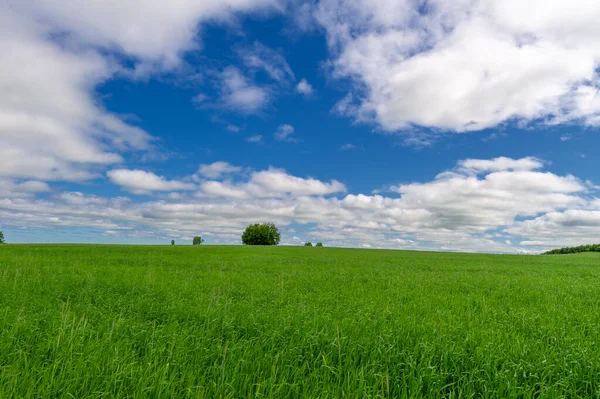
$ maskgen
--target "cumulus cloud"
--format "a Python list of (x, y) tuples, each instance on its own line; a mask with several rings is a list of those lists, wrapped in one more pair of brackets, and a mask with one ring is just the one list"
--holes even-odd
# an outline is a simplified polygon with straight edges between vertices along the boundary
[(16, 182), (10, 179), (0, 179), (0, 198), (31, 197), (38, 193), (50, 192), (50, 188), (48, 184), (40, 181), (30, 180), (20, 182)]
[[(96, 2), (34, 0), (26, 2), (9, 0), (0, 4), (0, 51), (7, 56), (0, 58), (0, 159), (0, 176), (15, 178), (79, 181), (98, 177), (108, 165), (122, 161), (125, 152), (151, 149), (153, 138), (143, 129), (104, 109), (94, 94), (94, 88), (116, 76), (135, 77), (170, 70), (179, 66), (184, 52), (201, 47), (197, 37), (201, 23), (208, 20), (228, 22), (239, 12), (250, 12), (257, 9), (275, 9), (276, 3), (270, 0), (182, 1), (168, 4), (160, 0), (146, 0), (141, 8), (138, 1)], [(227, 100), (234, 105), (239, 104), (250, 113), (266, 102), (266, 93), (243, 82), (237, 86), (234, 74), (229, 74)], [(131, 60), (134, 68), (126, 67), (118, 61), (123, 58)]]
[(314, 88), (308, 83), (306, 79), (303, 78), (298, 84), (296, 88), (297, 91), (305, 96), (309, 97), (313, 95), (314, 93)]
[(115, 169), (108, 172), (107, 174), (111, 182), (118, 185), (125, 190), (137, 194), (149, 194), (155, 191), (167, 191), (190, 190), (196, 189), (194, 184), (173, 180), (168, 180), (151, 172), (139, 170)]
[(186, 0), (179, 0), (175, 2), (165, 2), (161, 0), (145, 0), (142, 5), (138, 0), (124, 0), (117, 2), (99, 2), (89, 3), (76, 0), (65, 0), (58, 3), (50, 0), (34, 0), (26, 2), (9, 0), (8, 4), (11, 8), (33, 16), (37, 19), (46, 21), (54, 31), (71, 33), (78, 42), (130, 55), (140, 62), (149, 62), (160, 65), (164, 68), (170, 68), (180, 63), (183, 52), (200, 48), (197, 38), (200, 22), (209, 21), (229, 22), (236, 12), (251, 12), (255, 10), (275, 9), (278, 2), (271, 0), (206, 0), (202, 1)]
[[(251, 46), (237, 47), (236, 52), (241, 60), (241, 66), (229, 65), (219, 72), (213, 71), (209, 74), (216, 74), (217, 78), (214, 84), (218, 92), (218, 97), (212, 101), (204, 93), (198, 95), (192, 100), (202, 108), (215, 108), (248, 115), (254, 115), (259, 114), (270, 105), (277, 96), (287, 89), (295, 79), (294, 74), (283, 55), (276, 51), (258, 42), (254, 42)], [(260, 73), (264, 73), (265, 77), (258, 76)]]
[(304, 179), (287, 174), (284, 170), (271, 168), (268, 170), (255, 173), (251, 176), (250, 184), (254, 184), (263, 188), (265, 192), (283, 194), (288, 193), (294, 195), (326, 195), (346, 191), (345, 185), (335, 180), (329, 183), (325, 183), (313, 178)]
[(294, 74), (283, 55), (259, 42), (254, 42), (251, 46), (239, 48), (238, 52), (244, 64), (253, 72), (261, 70), (265, 72), (271, 79), (282, 85), (286, 85), (295, 80)]
[(341, 183), (335, 180), (328, 183), (311, 178), (302, 178), (290, 175), (281, 169), (271, 168), (265, 171), (253, 172), (248, 182), (237, 183), (212, 181), (201, 184), (200, 189), (200, 194), (213, 195), (235, 198), (271, 198), (289, 196), (310, 196), (317, 195), (322, 196), (346, 191), (346, 187)]
[(268, 104), (270, 100), (270, 92), (268, 88), (257, 86), (249, 79), (237, 68), (232, 66), (227, 66), (222, 72), (220, 76), (221, 81), (220, 92), (220, 106), (226, 109), (246, 114), (256, 114), (263, 110)]
[(295, 131), (294, 127), (288, 124), (279, 125), (274, 135), (275, 140), (284, 142), (297, 143), (301, 141), (293, 136)]
[(425, 4), (409, 0), (325, 0), (318, 3), (314, 15), (327, 32), (329, 47), (332, 53), (331, 68), (334, 77), (349, 79), (355, 83), (352, 95), (337, 109), (361, 121), (375, 122), (383, 131), (394, 131), (415, 125), (460, 132), (485, 129), (509, 121), (560, 123), (571, 121), (592, 125), (600, 124), (600, 101), (597, 95), (600, 79), (597, 71), (600, 61), (600, 30), (595, 22), (600, 16), (600, 6), (595, 0), (582, 0), (574, 6), (564, 0), (534, 0), (525, 2), (518, 0), (429, 1)]
[(0, 85), (3, 94), (0, 99), (0, 176), (54, 180), (83, 180), (93, 176), (93, 167), (118, 162), (122, 159), (119, 153), (123, 151), (149, 149), (151, 137), (141, 129), (126, 123), (118, 117), (99, 108), (90, 91), (93, 86), (111, 77), (118, 67), (93, 50), (68, 49), (46, 39), (50, 32), (48, 27), (41, 25), (31, 17), (15, 13), (0, 5), (0, 51), (11, 56), (0, 59)]
[(262, 142), (262, 135), (254, 135), (249, 137), (245, 140), (251, 143), (258, 143)]
[(533, 157), (528, 157), (520, 159), (515, 159), (504, 157), (499, 157), (490, 160), (476, 159), (470, 159), (459, 161), (458, 164), (461, 169), (465, 171), (477, 173), (506, 171), (510, 170), (523, 171), (529, 171), (539, 169), (543, 167), (543, 163), (539, 160)]
[(221, 177), (221, 176), (241, 172), (242, 168), (238, 166), (234, 166), (226, 162), (219, 161), (211, 164), (202, 164), (199, 168), (197, 174), (203, 177), (214, 179)]
[(517, 222), (511, 227), (507, 228), (507, 232), (512, 235), (523, 238), (519, 245), (525, 246), (546, 248), (553, 248), (567, 246), (573, 246), (593, 243), (597, 243), (597, 238), (600, 231), (600, 207), (596, 206), (590, 206), (591, 209), (570, 209), (560, 212), (551, 212), (540, 216), (534, 219)]
[(221, 174), (220, 179), (202, 181), (197, 187), (184, 181), (169, 180), (145, 171), (115, 171), (111, 179), (129, 191), (142, 193), (179, 190), (178, 194), (136, 203), (124, 197), (111, 198), (79, 193), (50, 194), (47, 198), (39, 198), (32, 192), (2, 196), (0, 200), (0, 218), (4, 224), (31, 227), (82, 226), (131, 234), (167, 235), (172, 236), (191, 235), (200, 230), (210, 235), (212, 242), (238, 243), (240, 231), (249, 223), (271, 221), (284, 229), (291, 224), (308, 227), (296, 230), (294, 235), (303, 239), (325, 241), (328, 245), (499, 252), (537, 252), (555, 246), (594, 242), (600, 232), (600, 201), (593, 186), (570, 175), (562, 176), (546, 171), (531, 158), (514, 159), (500, 158), (493, 160), (465, 160), (457, 163), (456, 168), (441, 173), (431, 181), (393, 186), (394, 195), (345, 194), (347, 188), (341, 183), (291, 175), (284, 170), (272, 168), (231, 179)]

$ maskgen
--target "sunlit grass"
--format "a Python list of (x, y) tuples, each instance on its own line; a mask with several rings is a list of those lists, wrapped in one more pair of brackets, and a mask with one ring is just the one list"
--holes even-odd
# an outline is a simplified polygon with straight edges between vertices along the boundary
[(588, 255), (550, 256), (510, 256), (314, 248), (232, 247), (21, 246), (0, 246), (0, 397), (207, 397), (311, 397), (316, 398), (375, 397), (598, 397), (600, 388), (600, 256)]

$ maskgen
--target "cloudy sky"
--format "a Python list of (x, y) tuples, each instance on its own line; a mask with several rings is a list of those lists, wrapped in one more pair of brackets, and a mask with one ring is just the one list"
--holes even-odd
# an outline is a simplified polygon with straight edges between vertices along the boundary
[(335, 246), (533, 253), (558, 246), (600, 242), (600, 174), (597, 151), (600, 146), (600, 3), (596, 0), (331, 0), (315, 1), (243, 0), (0, 0), (0, 175), (0, 227), (9, 242), (169, 243), (190, 244), (193, 235), (202, 235), (208, 244), (239, 243), (242, 229), (251, 222), (274, 222), (281, 228), (283, 244), (296, 245), (308, 240)]

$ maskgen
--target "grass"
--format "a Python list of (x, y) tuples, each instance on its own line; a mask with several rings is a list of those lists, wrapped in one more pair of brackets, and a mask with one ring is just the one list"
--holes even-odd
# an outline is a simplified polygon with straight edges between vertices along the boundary
[(159, 397), (230, 398), (253, 397), (279, 398), (458, 397), (599, 397), (600, 388), (600, 257), (595, 254), (560, 256), (513, 256), (291, 247), (156, 247), (59, 245), (31, 246), (0, 246), (0, 398), (22, 397), (41, 398)]

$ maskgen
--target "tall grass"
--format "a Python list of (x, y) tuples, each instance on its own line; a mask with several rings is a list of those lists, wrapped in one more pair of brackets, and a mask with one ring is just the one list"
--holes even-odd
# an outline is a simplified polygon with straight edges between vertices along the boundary
[(251, 397), (283, 398), (402, 397), (598, 397), (600, 393), (600, 255), (576, 255), (556, 257), (510, 256), (312, 248), (64, 246), (10, 246), (0, 247), (0, 398), (21, 397), (41, 398), (158, 397), (230, 398)]

